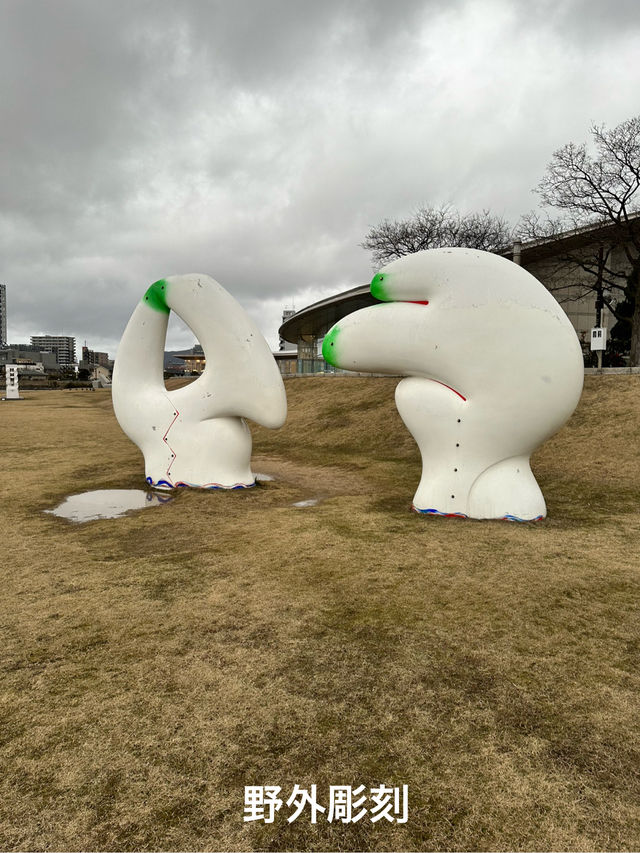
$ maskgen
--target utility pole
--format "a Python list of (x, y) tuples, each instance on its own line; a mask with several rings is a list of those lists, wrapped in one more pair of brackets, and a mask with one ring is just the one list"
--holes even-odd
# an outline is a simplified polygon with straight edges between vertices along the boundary
[[(603, 289), (604, 250), (601, 245), (598, 252), (598, 268), (596, 286), (596, 293), (597, 293), (595, 305), (596, 311), (596, 328), (602, 329), (602, 310), (604, 306)], [(602, 372), (603, 349), (597, 349), (598, 371)]]

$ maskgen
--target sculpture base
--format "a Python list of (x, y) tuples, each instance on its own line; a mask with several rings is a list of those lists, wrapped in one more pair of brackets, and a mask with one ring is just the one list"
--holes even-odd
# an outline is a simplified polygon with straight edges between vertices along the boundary
[(256, 484), (256, 480), (252, 483), (246, 484), (238, 483), (228, 486), (216, 483), (210, 483), (202, 485), (179, 481), (174, 484), (162, 479), (154, 482), (151, 477), (147, 477), (146, 482), (152, 489), (165, 491), (177, 488), (187, 488), (207, 490), (235, 490), (253, 488)]

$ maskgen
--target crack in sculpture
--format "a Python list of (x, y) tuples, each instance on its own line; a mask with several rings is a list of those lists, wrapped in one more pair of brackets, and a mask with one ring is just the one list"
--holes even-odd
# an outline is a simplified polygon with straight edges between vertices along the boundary
[[(266, 427), (275, 428), (282, 426), (286, 418), (286, 398), (283, 383), (276, 363), (265, 339), (238, 303), (218, 282), (206, 275), (190, 274), (161, 279), (150, 286), (132, 315), (121, 340), (114, 367), (112, 390), (114, 411), (122, 429), (144, 454), (146, 481), (155, 488), (179, 487), (236, 489), (254, 486), (255, 477), (251, 470), (251, 436), (243, 418), (249, 418)], [(207, 364), (202, 375), (188, 386), (168, 392), (164, 384), (164, 346), (169, 316), (172, 309), (191, 327), (203, 348)]]
[(421, 451), (423, 471), (412, 505), (417, 512), (432, 515), (530, 521), (546, 517), (545, 501), (530, 468), (530, 454), (565, 423), (576, 407), (583, 385), (582, 353), (573, 327), (558, 303), (537, 279), (510, 261), (488, 252), (456, 248), (430, 250), (408, 255), (388, 265), (373, 278), (370, 292), (384, 303), (353, 312), (331, 328), (323, 341), (324, 360), (343, 369), (405, 375), (396, 390), (396, 407)]

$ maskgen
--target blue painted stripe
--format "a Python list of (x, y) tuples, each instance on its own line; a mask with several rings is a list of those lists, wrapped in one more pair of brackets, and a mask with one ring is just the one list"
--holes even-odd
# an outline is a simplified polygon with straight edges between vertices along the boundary
[(254, 488), (257, 484), (255, 481), (250, 484), (236, 484), (232, 486), (226, 486), (219, 484), (198, 485), (181, 481), (174, 483), (161, 479), (155, 482), (148, 476), (145, 481), (151, 486), (157, 488), (164, 487), (172, 489), (177, 488), (189, 488), (211, 490), (236, 490)]
[(537, 521), (543, 520), (544, 516), (541, 515), (531, 519), (525, 519), (508, 514), (501, 518), (501, 520), (520, 523), (536, 522)]
[(420, 509), (414, 506), (413, 504), (412, 508), (417, 514), (434, 515), (440, 517), (462, 518), (465, 519), (469, 517), (465, 514), (461, 513), (448, 513), (440, 511), (436, 509), (431, 508), (425, 509)]

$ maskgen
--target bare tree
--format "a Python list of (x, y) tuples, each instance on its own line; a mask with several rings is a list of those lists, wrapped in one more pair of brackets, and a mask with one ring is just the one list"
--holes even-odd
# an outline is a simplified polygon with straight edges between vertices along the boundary
[(450, 246), (468, 247), (491, 251), (504, 250), (511, 242), (511, 230), (507, 222), (485, 210), (481, 213), (461, 214), (450, 206), (436, 207), (420, 207), (410, 219), (396, 221), (385, 220), (369, 230), (361, 246), (372, 253), (372, 260), (376, 269), (397, 258), (422, 250)]
[[(630, 325), (630, 364), (640, 365), (640, 215), (640, 115), (623, 122), (612, 129), (595, 125), (591, 127), (593, 153), (588, 152), (586, 144), (569, 143), (555, 152), (544, 176), (536, 188), (544, 206), (561, 212), (559, 218), (541, 218), (534, 213), (523, 217), (518, 230), (524, 239), (554, 238), (569, 230), (589, 226), (596, 238), (591, 251), (569, 249), (558, 257), (558, 265), (577, 265), (583, 273), (577, 294), (595, 290), (597, 313), (606, 304), (619, 321)], [(557, 289), (566, 287), (559, 274)], [(603, 228), (598, 237), (598, 225)]]

